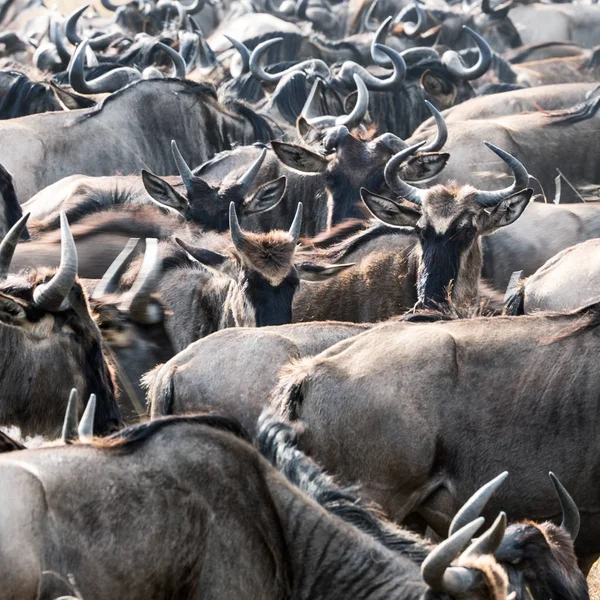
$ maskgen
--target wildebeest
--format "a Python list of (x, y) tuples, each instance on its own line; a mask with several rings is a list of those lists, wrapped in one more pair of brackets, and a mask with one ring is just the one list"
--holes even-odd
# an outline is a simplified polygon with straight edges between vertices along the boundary
[(329, 513), (290, 484), (249, 445), (245, 434), (235, 421), (216, 415), (168, 418), (129, 428), (107, 439), (84, 444), (10, 452), (0, 456), (2, 479), (2, 529), (5, 541), (0, 550), (4, 595), (25, 600), (37, 598), (44, 571), (52, 571), (69, 578), (86, 600), (105, 598), (133, 599), (166, 597), (219, 599), (241, 597), (249, 599), (326, 597), (377, 600), (391, 597), (445, 599), (506, 600), (507, 580), (504, 570), (475, 543), (461, 556), (482, 519), (469, 524), (432, 552), (421, 567)]
[(540, 477), (552, 467), (581, 508), (582, 526), (575, 545), (578, 555), (585, 558), (599, 551), (595, 514), (599, 499), (594, 483), (597, 449), (596, 423), (598, 378), (596, 366), (599, 306), (595, 304), (568, 315), (478, 318), (422, 325), (389, 324), (342, 343), (317, 356), (290, 365), (274, 397), (281, 414), (306, 426), (301, 446), (344, 482), (362, 481), (365, 495), (379, 503), (394, 520), (401, 523), (407, 516), (417, 517), (443, 535), (453, 514), (479, 484), (504, 469), (514, 474), (490, 505), (492, 513), (502, 504), (510, 518), (549, 519), (556, 514), (547, 483)]
[(62, 243), (61, 263), (55, 273), (47, 270), (32, 271), (6, 277), (13, 251), (26, 219), (22, 218), (5, 238), (0, 247), (2, 280), (0, 286), (2, 349), (11, 359), (4, 361), (2, 380), (2, 402), (0, 406), (0, 424), (4, 426), (19, 426), (23, 435), (57, 435), (63, 419), (66, 398), (70, 389), (75, 387), (85, 399), (92, 393), (96, 394), (98, 405), (95, 433), (99, 435), (105, 434), (119, 427), (121, 423), (112, 371), (103, 354), (100, 332), (90, 314), (85, 294), (77, 278), (77, 254), (67, 221), (63, 214), (61, 223)]

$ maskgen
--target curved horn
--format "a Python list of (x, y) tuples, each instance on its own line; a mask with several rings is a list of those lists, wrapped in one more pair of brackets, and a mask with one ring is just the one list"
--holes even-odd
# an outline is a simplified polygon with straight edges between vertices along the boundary
[[(423, 9), (416, 0), (415, 1), (412, 6), (405, 7), (396, 18), (394, 22), (403, 24), (403, 30), (406, 36), (410, 38), (413, 38), (419, 35), (425, 30), (427, 21), (427, 15)], [(412, 13), (416, 13), (416, 23), (405, 19), (411, 19)]]
[(300, 20), (305, 20), (305, 21), (309, 20), (306, 12), (309, 4), (309, 0), (298, 0), (296, 4), (296, 8), (295, 13), (296, 17)]
[(78, 393), (76, 388), (73, 388), (70, 393), (66, 412), (61, 435), (62, 441), (64, 444), (68, 444), (79, 439), (78, 430)]
[(96, 300), (116, 291), (119, 281), (129, 265), (131, 260), (139, 246), (140, 238), (130, 238), (125, 246), (107, 270), (99, 283), (95, 287), (91, 297)]
[(435, 139), (421, 148), (421, 152), (433, 152), (441, 150), (447, 141), (448, 133), (447, 127), (444, 119), (440, 112), (427, 100), (424, 100), (436, 123), (437, 129), (437, 135)]
[(450, 50), (446, 51), (442, 57), (442, 62), (451, 73), (457, 77), (466, 80), (473, 80), (482, 76), (489, 68), (492, 58), (492, 50), (484, 38), (464, 24), (463, 28), (475, 41), (480, 51), (479, 59), (475, 65), (469, 68), (465, 67), (459, 54), (455, 51)]
[(392, 157), (387, 163), (384, 170), (384, 176), (387, 184), (394, 193), (403, 198), (418, 205), (422, 205), (423, 191), (403, 181), (398, 174), (398, 169), (405, 160), (423, 146), (425, 142), (423, 141), (404, 149)]
[(164, 51), (169, 57), (173, 63), (175, 72), (170, 76), (183, 80), (186, 78), (187, 68), (185, 61), (182, 55), (174, 49), (167, 45), (158, 41), (154, 43), (154, 47), (157, 47)]
[(553, 472), (549, 472), (549, 476), (559, 499), (562, 511), (562, 517), (561, 528), (569, 533), (573, 542), (577, 538), (580, 526), (580, 514), (576, 504), (571, 496)]
[(425, 47), (416, 47), (407, 49), (401, 52), (401, 55), (407, 65), (411, 66), (420, 62), (427, 62), (440, 63), (441, 61), (439, 54), (433, 48)]
[(363, 21), (363, 29), (369, 32), (373, 32), (377, 31), (377, 26), (374, 22), (374, 18), (373, 16), (377, 6), (378, 6), (379, 0), (374, 0), (369, 7), (365, 14)]
[(263, 148), (259, 156), (256, 160), (244, 174), (238, 179), (237, 184), (241, 187), (241, 191), (244, 195), (248, 193), (252, 184), (256, 177), (263, 163), (267, 153), (267, 149)]
[(389, 68), (392, 64), (388, 57), (384, 54), (381, 53), (376, 49), (377, 45), (385, 45), (386, 40), (389, 32), (389, 28), (392, 22), (392, 17), (390, 16), (383, 21), (377, 30), (372, 40), (370, 50), (372, 58), (375, 64), (382, 67)]
[(112, 4), (109, 0), (101, 0), (101, 5), (107, 10), (111, 12), (116, 12), (120, 6)]
[(286, 75), (299, 70), (310, 69), (317, 73), (326, 77), (330, 77), (330, 72), (329, 68), (325, 62), (319, 59), (306, 60), (295, 65), (281, 72), (274, 74), (267, 73), (261, 64), (261, 58), (268, 48), (283, 41), (283, 38), (280, 37), (267, 40), (257, 45), (250, 56), (250, 71), (259, 79), (266, 82), (275, 83), (282, 79)]
[(123, 67), (115, 69), (90, 81), (86, 81), (84, 73), (84, 67), (85, 53), (88, 43), (85, 39), (77, 48), (72, 57), (68, 67), (69, 83), (76, 92), (84, 94), (90, 94), (112, 92), (116, 91), (134, 81), (141, 79), (142, 75), (137, 69), (127, 67)]
[(79, 424), (78, 431), (79, 437), (82, 442), (90, 443), (94, 435), (93, 431), (94, 429), (94, 421), (96, 406), (96, 395), (91, 393), (86, 407)]
[(480, 206), (485, 207), (490, 207), (494, 206), (507, 197), (512, 194), (527, 188), (529, 183), (529, 175), (523, 164), (510, 154), (488, 142), (484, 140), (484, 144), (502, 159), (510, 168), (514, 177), (514, 181), (512, 185), (500, 190), (494, 191), (478, 191), (477, 201)]
[(236, 212), (235, 204), (232, 200), (229, 207), (229, 220), (230, 232), (231, 238), (235, 248), (239, 251), (243, 252), (245, 244), (245, 237), (244, 233), (241, 229), (239, 223)]
[(451, 523), (448, 534), (450, 536), (468, 523), (479, 517), (485, 506), (489, 500), (505, 480), (508, 475), (508, 471), (505, 471), (484, 485), (475, 492), (460, 509), (456, 514)]
[(189, 198), (191, 198), (194, 194), (194, 186), (197, 181), (202, 181), (201, 179), (195, 176), (187, 163), (179, 151), (176, 141), (172, 139), (171, 144), (172, 153), (179, 173)]
[[(70, 42), (74, 45), (78, 45), (84, 40), (77, 34), (77, 24), (83, 13), (91, 6), (88, 4), (77, 9), (70, 14), (65, 23), (65, 33), (68, 40)], [(122, 34), (118, 32), (113, 32), (104, 35), (89, 39), (90, 48), (95, 49), (105, 48), (107, 45)]]
[(476, 557), (484, 555), (492, 555), (498, 548), (502, 542), (507, 524), (506, 513), (501, 512), (489, 529), (469, 546), (462, 555), (462, 557)]
[(61, 260), (58, 268), (55, 274), (50, 281), (35, 288), (33, 297), (36, 304), (41, 308), (48, 311), (54, 311), (65, 310), (68, 306), (68, 296), (77, 276), (78, 264), (77, 252), (74, 240), (65, 213), (61, 211), (60, 215), (61, 233)]
[(391, 90), (398, 86), (404, 79), (406, 71), (406, 65), (401, 55), (393, 49), (387, 46), (380, 44), (374, 44), (374, 51), (378, 53), (382, 53), (389, 57), (393, 65), (393, 71), (390, 76), (384, 79), (380, 79), (369, 72), (363, 67), (352, 61), (348, 61), (343, 64), (338, 74), (338, 78), (348, 84), (352, 81), (354, 74), (359, 74), (368, 89), (382, 91)]
[(187, 5), (179, 1), (178, 3), (183, 9), (187, 15), (192, 15), (197, 13), (201, 11), (204, 7), (205, 1), (203, 0), (194, 0), (193, 4)]
[(424, 582), (435, 591), (446, 592), (449, 588), (454, 589), (459, 586), (463, 588), (469, 584), (464, 577), (466, 569), (449, 569), (450, 565), (460, 554), (465, 547), (470, 543), (473, 536), (483, 523), (484, 519), (480, 517), (459, 530), (452, 536), (437, 546), (422, 563), (421, 572)]
[(26, 223), (31, 213), (27, 213), (20, 218), (9, 230), (0, 244), (0, 281), (5, 279), (9, 273), (11, 261), (22, 233), (26, 228)]
[(119, 306), (120, 311), (128, 312), (134, 321), (145, 324), (155, 324), (161, 321), (163, 316), (162, 311), (158, 305), (152, 301), (151, 296), (156, 290), (162, 267), (158, 252), (158, 240), (154, 238), (146, 238), (146, 248), (143, 261), (135, 281), (131, 288)]
[(288, 233), (293, 237), (295, 243), (297, 243), (300, 237), (302, 225), (303, 210), (303, 206), (302, 202), (298, 202), (297, 209), (293, 221)]
[(242, 69), (240, 75), (250, 72), (250, 58), (251, 54), (249, 49), (241, 42), (232, 37), (224, 34), (225, 38), (230, 41), (230, 42), (240, 55), (242, 59)]

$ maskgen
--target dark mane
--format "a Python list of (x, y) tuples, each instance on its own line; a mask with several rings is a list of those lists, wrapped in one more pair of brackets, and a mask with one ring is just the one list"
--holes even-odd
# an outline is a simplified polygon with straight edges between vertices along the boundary
[(312, 238), (302, 238), (301, 243), (305, 246), (311, 248), (326, 248), (339, 243), (346, 239), (352, 235), (364, 230), (369, 226), (369, 222), (361, 219), (345, 219), (345, 220), (327, 230), (320, 233)]
[(553, 318), (563, 318), (566, 316), (579, 318), (572, 329), (564, 333), (553, 338), (552, 342), (576, 336), (595, 329), (600, 325), (600, 302), (596, 302), (586, 306), (564, 313), (551, 313), (546, 316)]
[(178, 416), (169, 416), (128, 427), (108, 437), (94, 439), (92, 446), (96, 448), (107, 450), (133, 450), (135, 446), (147, 440), (164, 429), (174, 425), (187, 424), (206, 426), (229, 433), (251, 444), (250, 437), (238, 420), (230, 416), (216, 412), (211, 412), (205, 414)]
[(576, 105), (571, 108), (554, 110), (546, 112), (550, 125), (572, 124), (582, 122), (594, 117), (600, 107), (600, 86), (592, 92), (588, 99)]
[(563, 47), (575, 46), (580, 47), (583, 52), (584, 48), (572, 42), (566, 42), (552, 41), (550, 42), (546, 42), (530, 45), (505, 53), (506, 60), (513, 64), (520, 64), (528, 61), (531, 53), (541, 49), (548, 48), (554, 46), (565, 46)]
[(0, 119), (9, 119), (44, 112), (57, 110), (59, 106), (52, 91), (45, 85), (41, 83), (31, 81), (26, 75), (16, 71), (1, 74), (5, 77), (8, 76), (13, 78), (0, 103)]
[(265, 118), (258, 114), (249, 106), (242, 101), (227, 97), (222, 106), (226, 109), (231, 111), (235, 114), (249, 122), (253, 129), (253, 133), (256, 140), (265, 143), (273, 139), (274, 135), (272, 130), (269, 124)]
[(282, 79), (271, 96), (270, 103), (276, 106), (283, 118), (290, 124), (295, 124), (298, 117), (301, 113), (309, 94), (309, 85), (306, 74), (301, 71), (297, 71)]
[(278, 421), (263, 413), (259, 421), (259, 431), (256, 441), (256, 445), (263, 456), (293, 484), (313, 499), (330, 513), (342, 519), (373, 538), (389, 549), (408, 557), (417, 564), (421, 564), (431, 551), (432, 546), (414, 533), (394, 525), (385, 520), (379, 508), (373, 504), (362, 501), (357, 495), (359, 488), (340, 488), (323, 469), (297, 448), (297, 432), (288, 424)]

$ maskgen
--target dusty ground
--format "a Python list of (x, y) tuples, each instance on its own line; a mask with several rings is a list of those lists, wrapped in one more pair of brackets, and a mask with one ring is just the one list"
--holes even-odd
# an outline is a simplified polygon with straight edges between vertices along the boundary
[(595, 563), (588, 577), (588, 582), (591, 600), (600, 600), (600, 560)]
[[(103, 14), (109, 14), (101, 5), (99, 0), (91, 2), (84, 2), (84, 0), (57, 0), (54, 2), (50, 2), (49, 5), (56, 3), (57, 6), (60, 12), (67, 14), (71, 12), (85, 3), (89, 3), (99, 12)], [(116, 0), (115, 2), (116, 4), (121, 3)]]

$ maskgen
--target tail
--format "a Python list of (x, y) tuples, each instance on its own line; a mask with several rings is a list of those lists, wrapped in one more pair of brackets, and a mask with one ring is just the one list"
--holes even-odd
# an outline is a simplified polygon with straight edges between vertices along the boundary
[(504, 315), (513, 316), (524, 315), (524, 294), (525, 280), (521, 279), (522, 271), (516, 271), (512, 273), (504, 298), (504, 307), (502, 313)]
[(296, 421), (300, 419), (300, 414), (303, 401), (304, 387), (308, 378), (310, 369), (312, 362), (312, 358), (305, 358), (296, 361), (292, 361), (282, 368), (279, 381), (271, 396), (270, 404), (281, 418), (291, 421)]
[(141, 386), (147, 390), (146, 399), (149, 413), (152, 418), (160, 416), (172, 415), (175, 400), (174, 377), (175, 371), (170, 368), (164, 369), (165, 365), (161, 363), (143, 376), (141, 380)]

